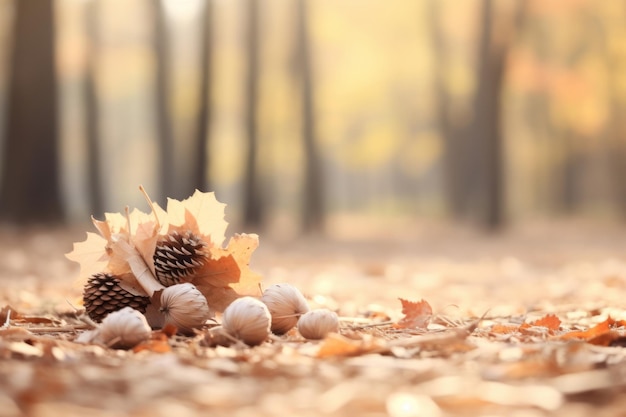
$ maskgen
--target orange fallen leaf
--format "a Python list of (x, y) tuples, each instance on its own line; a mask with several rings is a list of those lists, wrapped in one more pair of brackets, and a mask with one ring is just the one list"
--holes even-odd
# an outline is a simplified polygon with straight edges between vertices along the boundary
[(501, 334), (507, 334), (514, 333), (518, 331), (520, 326), (507, 324), (503, 324), (497, 323), (498, 324), (494, 324), (490, 330), (490, 333)]
[(406, 316), (392, 326), (396, 328), (411, 329), (420, 328), (425, 329), (428, 325), (432, 316), (432, 308), (428, 302), (422, 299), (421, 301), (417, 302), (410, 301), (405, 299), (399, 298), (402, 305), (402, 313)]
[[(150, 339), (142, 342), (133, 348), (133, 352), (137, 353), (143, 351), (148, 351), (156, 353), (167, 353), (171, 351), (171, 347), (168, 341), (172, 334), (172, 328), (167, 326), (161, 330), (153, 332)], [(176, 330), (174, 326), (174, 335)]]
[(584, 331), (572, 331), (558, 336), (558, 340), (573, 340), (578, 339), (587, 341), (598, 337), (609, 332), (611, 328), (611, 324), (615, 321), (609, 317), (604, 321)]
[(541, 318), (530, 323), (531, 326), (538, 326), (545, 327), (552, 331), (558, 331), (561, 325), (561, 321), (556, 315), (552, 314), (548, 314)]
[(552, 335), (560, 329), (561, 321), (558, 317), (553, 314), (548, 314), (543, 317), (534, 321), (529, 323), (525, 322), (519, 328), (520, 332), (527, 334), (532, 333), (532, 327), (542, 327), (547, 329), (549, 334)]
[(323, 341), (316, 355), (319, 358), (337, 357), (356, 356), (372, 352), (381, 348), (382, 344), (378, 340), (373, 338), (357, 340), (350, 339), (336, 333), (330, 333)]
[(598, 346), (610, 346), (619, 340), (624, 338), (624, 334), (621, 332), (613, 330), (609, 330), (608, 332), (602, 333), (587, 340), (587, 343)]

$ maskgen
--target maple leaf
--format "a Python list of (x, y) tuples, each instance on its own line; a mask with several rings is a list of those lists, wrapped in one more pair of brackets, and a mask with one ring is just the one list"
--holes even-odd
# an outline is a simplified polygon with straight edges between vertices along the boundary
[(490, 332), (490, 333), (499, 334), (510, 334), (519, 331), (520, 326), (516, 325), (506, 324), (496, 323), (491, 327)]
[(361, 340), (355, 340), (346, 338), (346, 337), (336, 333), (330, 333), (324, 339), (317, 352), (316, 357), (321, 358), (357, 356), (378, 351), (384, 348), (385, 342), (376, 338), (365, 338)]
[(169, 198), (167, 206), (167, 215), (170, 226), (170, 232), (174, 230), (181, 231), (191, 230), (195, 233), (204, 237), (213, 245), (221, 247), (225, 239), (225, 234), (228, 224), (224, 219), (224, 213), (226, 204), (218, 202), (213, 192), (205, 193), (196, 189), (192, 196), (184, 200), (180, 201)]
[(524, 333), (528, 332), (532, 327), (543, 327), (547, 329), (549, 334), (553, 334), (560, 329), (561, 321), (556, 315), (552, 314), (548, 314), (543, 317), (532, 322), (528, 323), (523, 323), (520, 327), (519, 325), (519, 330)]
[(572, 331), (558, 336), (557, 339), (562, 340), (583, 340), (591, 344), (603, 346), (608, 346), (623, 339), (623, 332), (614, 328), (619, 327), (623, 327), (626, 323), (624, 320), (616, 320), (610, 317), (609, 316), (606, 320), (584, 331)]
[(428, 302), (422, 299), (421, 301), (415, 302), (399, 298), (402, 305), (402, 313), (406, 316), (392, 326), (396, 328), (413, 329), (418, 328), (425, 329), (428, 325), (432, 316), (432, 308)]
[(226, 248), (222, 247), (228, 223), (224, 219), (225, 204), (218, 202), (213, 193), (207, 193), (196, 190), (192, 196), (182, 201), (169, 198), (166, 211), (148, 197), (144, 189), (140, 187), (151, 209), (149, 214), (136, 209), (130, 211), (127, 207), (125, 215), (118, 213), (105, 213), (105, 220), (98, 220), (92, 217), (93, 224), (101, 236), (89, 232), (85, 242), (75, 244), (73, 251), (68, 254), (68, 258), (81, 264), (81, 278), (86, 279), (93, 274), (105, 272), (113, 274), (119, 279), (122, 287), (133, 294), (153, 296), (165, 287), (156, 280), (154, 256), (158, 242), (171, 233), (191, 233), (198, 237), (206, 246), (208, 256), (203, 265), (183, 279), (198, 287), (206, 297), (212, 310), (221, 311), (236, 298), (243, 295), (258, 295), (261, 277), (249, 269), (250, 257), (259, 244), (258, 236), (253, 234), (237, 234), (230, 239)]
[(553, 331), (558, 331), (561, 325), (561, 321), (556, 315), (552, 314), (548, 314), (541, 318), (530, 323), (531, 326), (538, 326), (545, 327)]
[(75, 242), (73, 246), (73, 250), (65, 255), (67, 258), (80, 264), (80, 269), (79, 278), (86, 279), (93, 274), (102, 272), (107, 265), (109, 256), (106, 251), (107, 241), (95, 233), (87, 232), (87, 237), (85, 241), (79, 242)]
[(210, 250), (211, 257), (197, 273), (191, 281), (206, 297), (210, 307), (215, 310), (221, 311), (236, 298), (242, 295), (253, 295), (259, 293), (260, 275), (250, 270), (249, 265), (250, 257), (259, 244), (258, 234), (237, 234), (230, 239), (228, 246), (224, 249), (220, 248), (214, 248)]

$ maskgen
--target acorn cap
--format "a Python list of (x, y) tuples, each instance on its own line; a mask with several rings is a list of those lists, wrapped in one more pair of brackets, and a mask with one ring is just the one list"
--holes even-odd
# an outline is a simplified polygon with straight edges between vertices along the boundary
[(189, 281), (194, 272), (205, 263), (208, 255), (205, 249), (207, 245), (202, 239), (190, 231), (183, 234), (174, 231), (157, 242), (153, 258), (154, 262), (156, 279), (163, 285), (167, 287), (176, 284)]
[(114, 275), (107, 273), (99, 273), (91, 276), (88, 281), (83, 290), (83, 301), (86, 311), (90, 318), (96, 322), (101, 322), (109, 313), (123, 309), (125, 307), (130, 307), (142, 313), (146, 312), (146, 307), (150, 302), (148, 297), (134, 295), (121, 287), (120, 282)]

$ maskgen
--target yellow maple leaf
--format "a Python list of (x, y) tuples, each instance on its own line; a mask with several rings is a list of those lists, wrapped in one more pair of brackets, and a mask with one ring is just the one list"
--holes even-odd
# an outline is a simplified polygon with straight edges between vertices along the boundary
[(86, 242), (76, 243), (74, 249), (67, 257), (81, 264), (81, 278), (85, 279), (96, 273), (106, 272), (114, 274), (126, 290), (137, 295), (153, 295), (165, 287), (156, 280), (154, 255), (160, 240), (166, 239), (167, 235), (176, 232), (182, 234), (190, 232), (199, 237), (206, 244), (207, 257), (203, 264), (181, 280), (193, 283), (203, 292), (212, 310), (221, 312), (232, 301), (242, 295), (258, 295), (261, 277), (249, 269), (250, 257), (259, 244), (258, 236), (253, 234), (237, 234), (230, 239), (226, 247), (222, 247), (228, 223), (224, 219), (225, 204), (218, 202), (213, 193), (207, 193), (196, 190), (192, 196), (182, 201), (168, 199), (167, 212), (151, 201), (141, 186), (152, 211), (147, 214), (135, 208), (131, 213), (127, 207), (125, 215), (118, 213), (105, 213), (105, 220), (91, 219), (100, 236), (89, 232)]
[(260, 295), (259, 284), (262, 276), (250, 270), (249, 264), (252, 253), (259, 245), (258, 234), (236, 234), (230, 240), (227, 248), (212, 248), (210, 252), (211, 257), (193, 277), (190, 282), (194, 284), (206, 297), (210, 307), (215, 310), (221, 311), (236, 298), (243, 295)]
[(109, 259), (106, 249), (107, 243), (106, 239), (92, 232), (87, 232), (87, 239), (81, 242), (75, 242), (73, 245), (73, 250), (65, 255), (67, 258), (80, 264), (79, 279), (85, 279), (94, 274), (102, 272), (106, 269)]
[(167, 216), (170, 227), (170, 233), (174, 230), (190, 230), (206, 239), (212, 245), (221, 247), (225, 239), (225, 232), (228, 224), (224, 219), (224, 212), (226, 204), (218, 202), (213, 192), (202, 192), (197, 189), (191, 197), (181, 201), (169, 198), (167, 206)]

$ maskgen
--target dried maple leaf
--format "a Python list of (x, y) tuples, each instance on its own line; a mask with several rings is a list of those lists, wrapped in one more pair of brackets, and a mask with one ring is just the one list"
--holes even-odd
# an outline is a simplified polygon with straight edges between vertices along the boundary
[(255, 294), (259, 292), (259, 284), (262, 277), (250, 270), (249, 265), (251, 253), (259, 246), (259, 240), (257, 234), (237, 234), (231, 238), (226, 249), (218, 248), (211, 249), (211, 257), (204, 266), (191, 281), (205, 296), (211, 308), (221, 311), (237, 297), (244, 294)]
[(353, 340), (336, 333), (330, 333), (323, 341), (317, 352), (316, 357), (320, 358), (358, 356), (361, 355), (375, 352), (384, 348), (385, 344), (383, 341), (375, 338), (367, 337), (361, 340)]
[(107, 242), (104, 238), (94, 233), (87, 232), (87, 237), (85, 241), (74, 243), (72, 251), (66, 254), (67, 258), (78, 263), (80, 266), (79, 278), (86, 280), (91, 275), (105, 271), (108, 263), (109, 257), (106, 250)]
[(425, 329), (428, 325), (432, 317), (432, 308), (428, 302), (422, 299), (420, 302), (414, 302), (400, 298), (399, 299), (402, 305), (402, 313), (406, 316), (392, 326), (396, 328), (413, 329), (418, 328)]
[(180, 201), (173, 199), (168, 199), (167, 210), (167, 214), (170, 227), (170, 232), (173, 230), (185, 231), (189, 229), (207, 238), (213, 246), (221, 246), (225, 239), (225, 232), (228, 224), (224, 219), (224, 212), (226, 205), (217, 201), (213, 192), (205, 193), (195, 189), (194, 195), (184, 200)]
[(548, 314), (543, 317), (532, 322), (528, 323), (523, 323), (520, 327), (519, 325), (519, 330), (524, 333), (528, 332), (532, 327), (542, 327), (547, 329), (549, 334), (552, 335), (560, 329), (561, 321), (558, 317), (553, 314)]
[(169, 198), (166, 211), (151, 201), (141, 186), (152, 212), (147, 214), (135, 208), (131, 213), (127, 208), (125, 215), (117, 213), (105, 213), (105, 220), (91, 219), (101, 236), (90, 233), (86, 242), (76, 243), (73, 251), (66, 256), (81, 264), (81, 278), (85, 280), (95, 273), (107, 272), (115, 275), (123, 288), (136, 295), (153, 295), (165, 287), (156, 280), (154, 256), (158, 242), (174, 232), (181, 234), (190, 233), (196, 236), (206, 245), (207, 257), (200, 267), (194, 268), (193, 273), (184, 276), (181, 281), (191, 282), (199, 288), (206, 297), (212, 310), (221, 311), (238, 296), (257, 294), (260, 276), (249, 270), (250, 255), (258, 246), (258, 235), (249, 234), (235, 235), (224, 249), (225, 232), (228, 224), (224, 219), (225, 204), (218, 202), (213, 193), (206, 193), (196, 190), (192, 196), (182, 201)]
[(548, 314), (541, 318), (530, 323), (531, 326), (538, 326), (545, 327), (553, 331), (558, 331), (561, 325), (561, 321), (556, 315), (552, 314)]
[[(142, 342), (133, 348), (133, 352), (136, 353), (146, 351), (157, 353), (169, 353), (172, 349), (169, 343), (168, 339), (172, 336), (171, 331), (173, 330), (167, 327), (159, 331), (153, 332), (150, 339)], [(174, 328), (174, 335), (176, 331)]]
[(624, 320), (616, 320), (610, 317), (609, 316), (606, 320), (584, 331), (574, 331), (563, 334), (557, 337), (560, 340), (583, 340), (595, 345), (608, 346), (620, 341), (624, 336), (623, 331), (615, 330), (615, 328), (622, 327), (626, 324)]
[(494, 334), (508, 334), (515, 333), (519, 331), (520, 326), (516, 325), (506, 324), (497, 323), (493, 325), (489, 331)]

